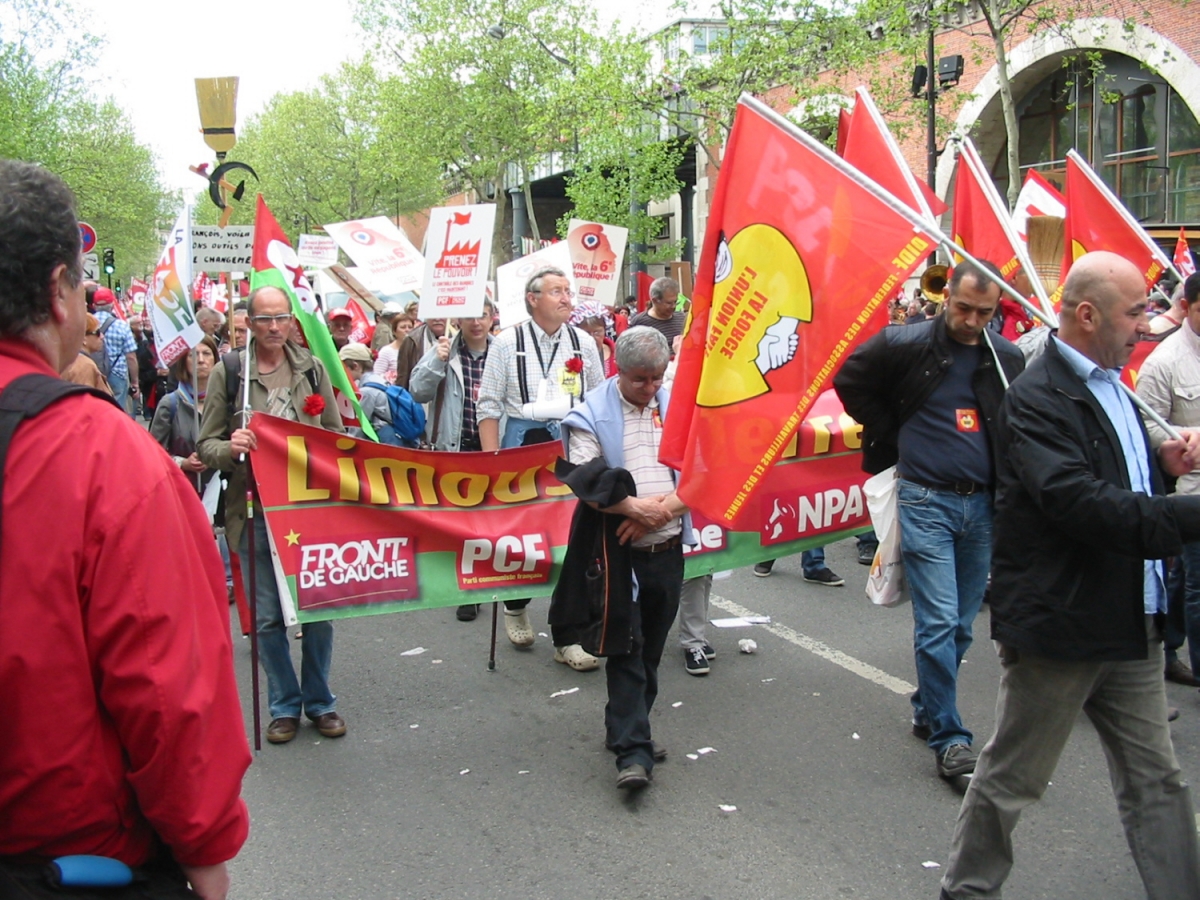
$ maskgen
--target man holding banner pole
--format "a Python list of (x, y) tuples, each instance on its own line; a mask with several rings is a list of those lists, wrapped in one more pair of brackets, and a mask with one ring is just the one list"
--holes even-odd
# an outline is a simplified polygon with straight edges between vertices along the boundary
[(997, 493), (990, 624), (1002, 663), (995, 732), (984, 749), (959, 814), (941, 892), (943, 900), (999, 897), (1013, 864), (1011, 835), (1023, 810), (1043, 795), (1081, 712), (1086, 713), (1102, 742), (1126, 838), (1150, 900), (1193, 900), (1200, 895), (1200, 859), (1191, 793), (1176, 760), (1169, 731), (1163, 673), (1162, 625), (1166, 599), (1159, 559), (1180, 553), (1185, 542), (1200, 539), (1200, 498), (1185, 494), (1163, 495), (1163, 473), (1184, 476), (1200, 461), (1200, 431), (1166, 439), (1153, 451), (1137, 410), (1120, 386), (1120, 372), (1147, 326), (1145, 282), (1137, 266), (1112, 252), (1096, 251), (1077, 259), (1065, 281), (1059, 331), (1006, 397), (996, 427)]
[(1013, 345), (997, 335), (989, 335), (986, 327), (998, 307), (1001, 292), (981, 266), (963, 260), (955, 268), (943, 314), (919, 324), (882, 330), (854, 352), (834, 378), (834, 386), (848, 413), (864, 427), (863, 469), (874, 474), (896, 465), (898, 479), (897, 492), (905, 574), (912, 594), (917, 692), (912, 696), (913, 732), (935, 752), (938, 774), (949, 780), (972, 773), (976, 762), (972, 732), (964, 726), (957, 708), (957, 671), (972, 640), (972, 625), (983, 599), (990, 565), (995, 423), (1006, 387), (1023, 369), (1023, 357)]
[[(558, 440), (560, 419), (605, 379), (595, 341), (586, 333), (567, 324), (573, 309), (573, 291), (564, 271), (547, 266), (534, 272), (526, 284), (525, 305), (532, 319), (506, 329), (492, 342), (484, 369), (476, 409), (481, 448), (486, 451)], [(505, 601), (505, 626), (508, 639), (517, 647), (531, 647), (535, 638), (526, 610), (529, 600)], [(581, 672), (597, 668), (598, 660), (586, 652), (568, 631), (554, 631), (555, 659)]]
[(251, 410), (343, 433), (344, 429), (329, 377), (318, 358), (287, 340), (293, 321), (290, 298), (276, 286), (260, 287), (249, 296), (249, 348), (227, 355), (211, 373), (197, 450), (204, 464), (231, 473), (226, 494), (226, 529), (231, 548), (237, 548), (244, 579), (249, 580), (251, 564), (255, 569), (259, 655), (268, 681), (268, 705), (272, 717), (265, 734), (270, 743), (286, 743), (296, 736), (303, 711), (326, 738), (345, 734), (347, 724), (335, 710), (336, 699), (328, 685), (334, 630), (329, 621), (307, 623), (303, 628), (301, 677), (298, 681), (291, 660), (285, 621), (264, 516), (254, 516), (254, 554), (249, 559), (249, 535), (246, 528), (246, 467), (234, 459), (256, 449), (257, 439), (240, 407), (241, 384), (246, 386)]

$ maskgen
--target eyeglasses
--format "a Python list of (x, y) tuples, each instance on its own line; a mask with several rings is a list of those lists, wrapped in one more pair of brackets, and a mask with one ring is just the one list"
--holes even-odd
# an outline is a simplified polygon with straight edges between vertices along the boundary
[(258, 315), (250, 317), (251, 324), (268, 326), (273, 323), (281, 325), (288, 323), (293, 318), (291, 313), (270, 316), (272, 315)]
[(87, 336), (102, 336), (102, 332), (98, 330), (93, 331), (86, 331), (85, 334)]
[(556, 288), (544, 291), (542, 290), (532, 291), (532, 293), (539, 294), (547, 294), (552, 297), (556, 297), (560, 298), (564, 296), (571, 299), (575, 298), (575, 291), (568, 288)]

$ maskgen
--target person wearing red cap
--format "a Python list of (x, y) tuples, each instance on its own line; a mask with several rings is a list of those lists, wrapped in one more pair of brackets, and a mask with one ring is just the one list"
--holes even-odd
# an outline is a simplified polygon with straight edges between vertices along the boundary
[(350, 310), (344, 307), (329, 311), (328, 316), (328, 326), (335, 346), (339, 351), (350, 342), (350, 336), (353, 326), (353, 316)]
[(104, 335), (104, 347), (108, 364), (107, 378), (115, 398), (126, 412), (130, 411), (130, 396), (134, 399), (135, 406), (139, 395), (138, 366), (136, 355), (137, 345), (129, 326), (112, 312), (115, 297), (110, 289), (98, 286), (93, 295), (95, 314)]

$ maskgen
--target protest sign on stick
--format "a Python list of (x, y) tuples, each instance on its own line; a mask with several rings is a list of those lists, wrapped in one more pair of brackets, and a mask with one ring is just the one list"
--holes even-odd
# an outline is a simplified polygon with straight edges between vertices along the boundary
[(421, 319), (434, 318), (476, 317), (482, 314), (491, 253), (491, 246), (496, 209), (495, 204), (477, 204), (468, 206), (435, 208), (431, 210), (426, 242), (425, 276), (422, 285), (418, 314)]

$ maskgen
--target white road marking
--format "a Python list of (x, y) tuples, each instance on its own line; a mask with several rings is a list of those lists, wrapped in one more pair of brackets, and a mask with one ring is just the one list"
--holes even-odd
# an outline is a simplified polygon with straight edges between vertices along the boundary
[[(916, 686), (852, 657), (821, 642), (781, 624), (772, 624), (755, 626), (766, 630), (785, 640), (870, 681), (901, 695), (908, 695), (916, 691)], [(760, 615), (726, 598), (713, 594), (710, 599), (710, 603), (734, 616), (744, 617)]]

